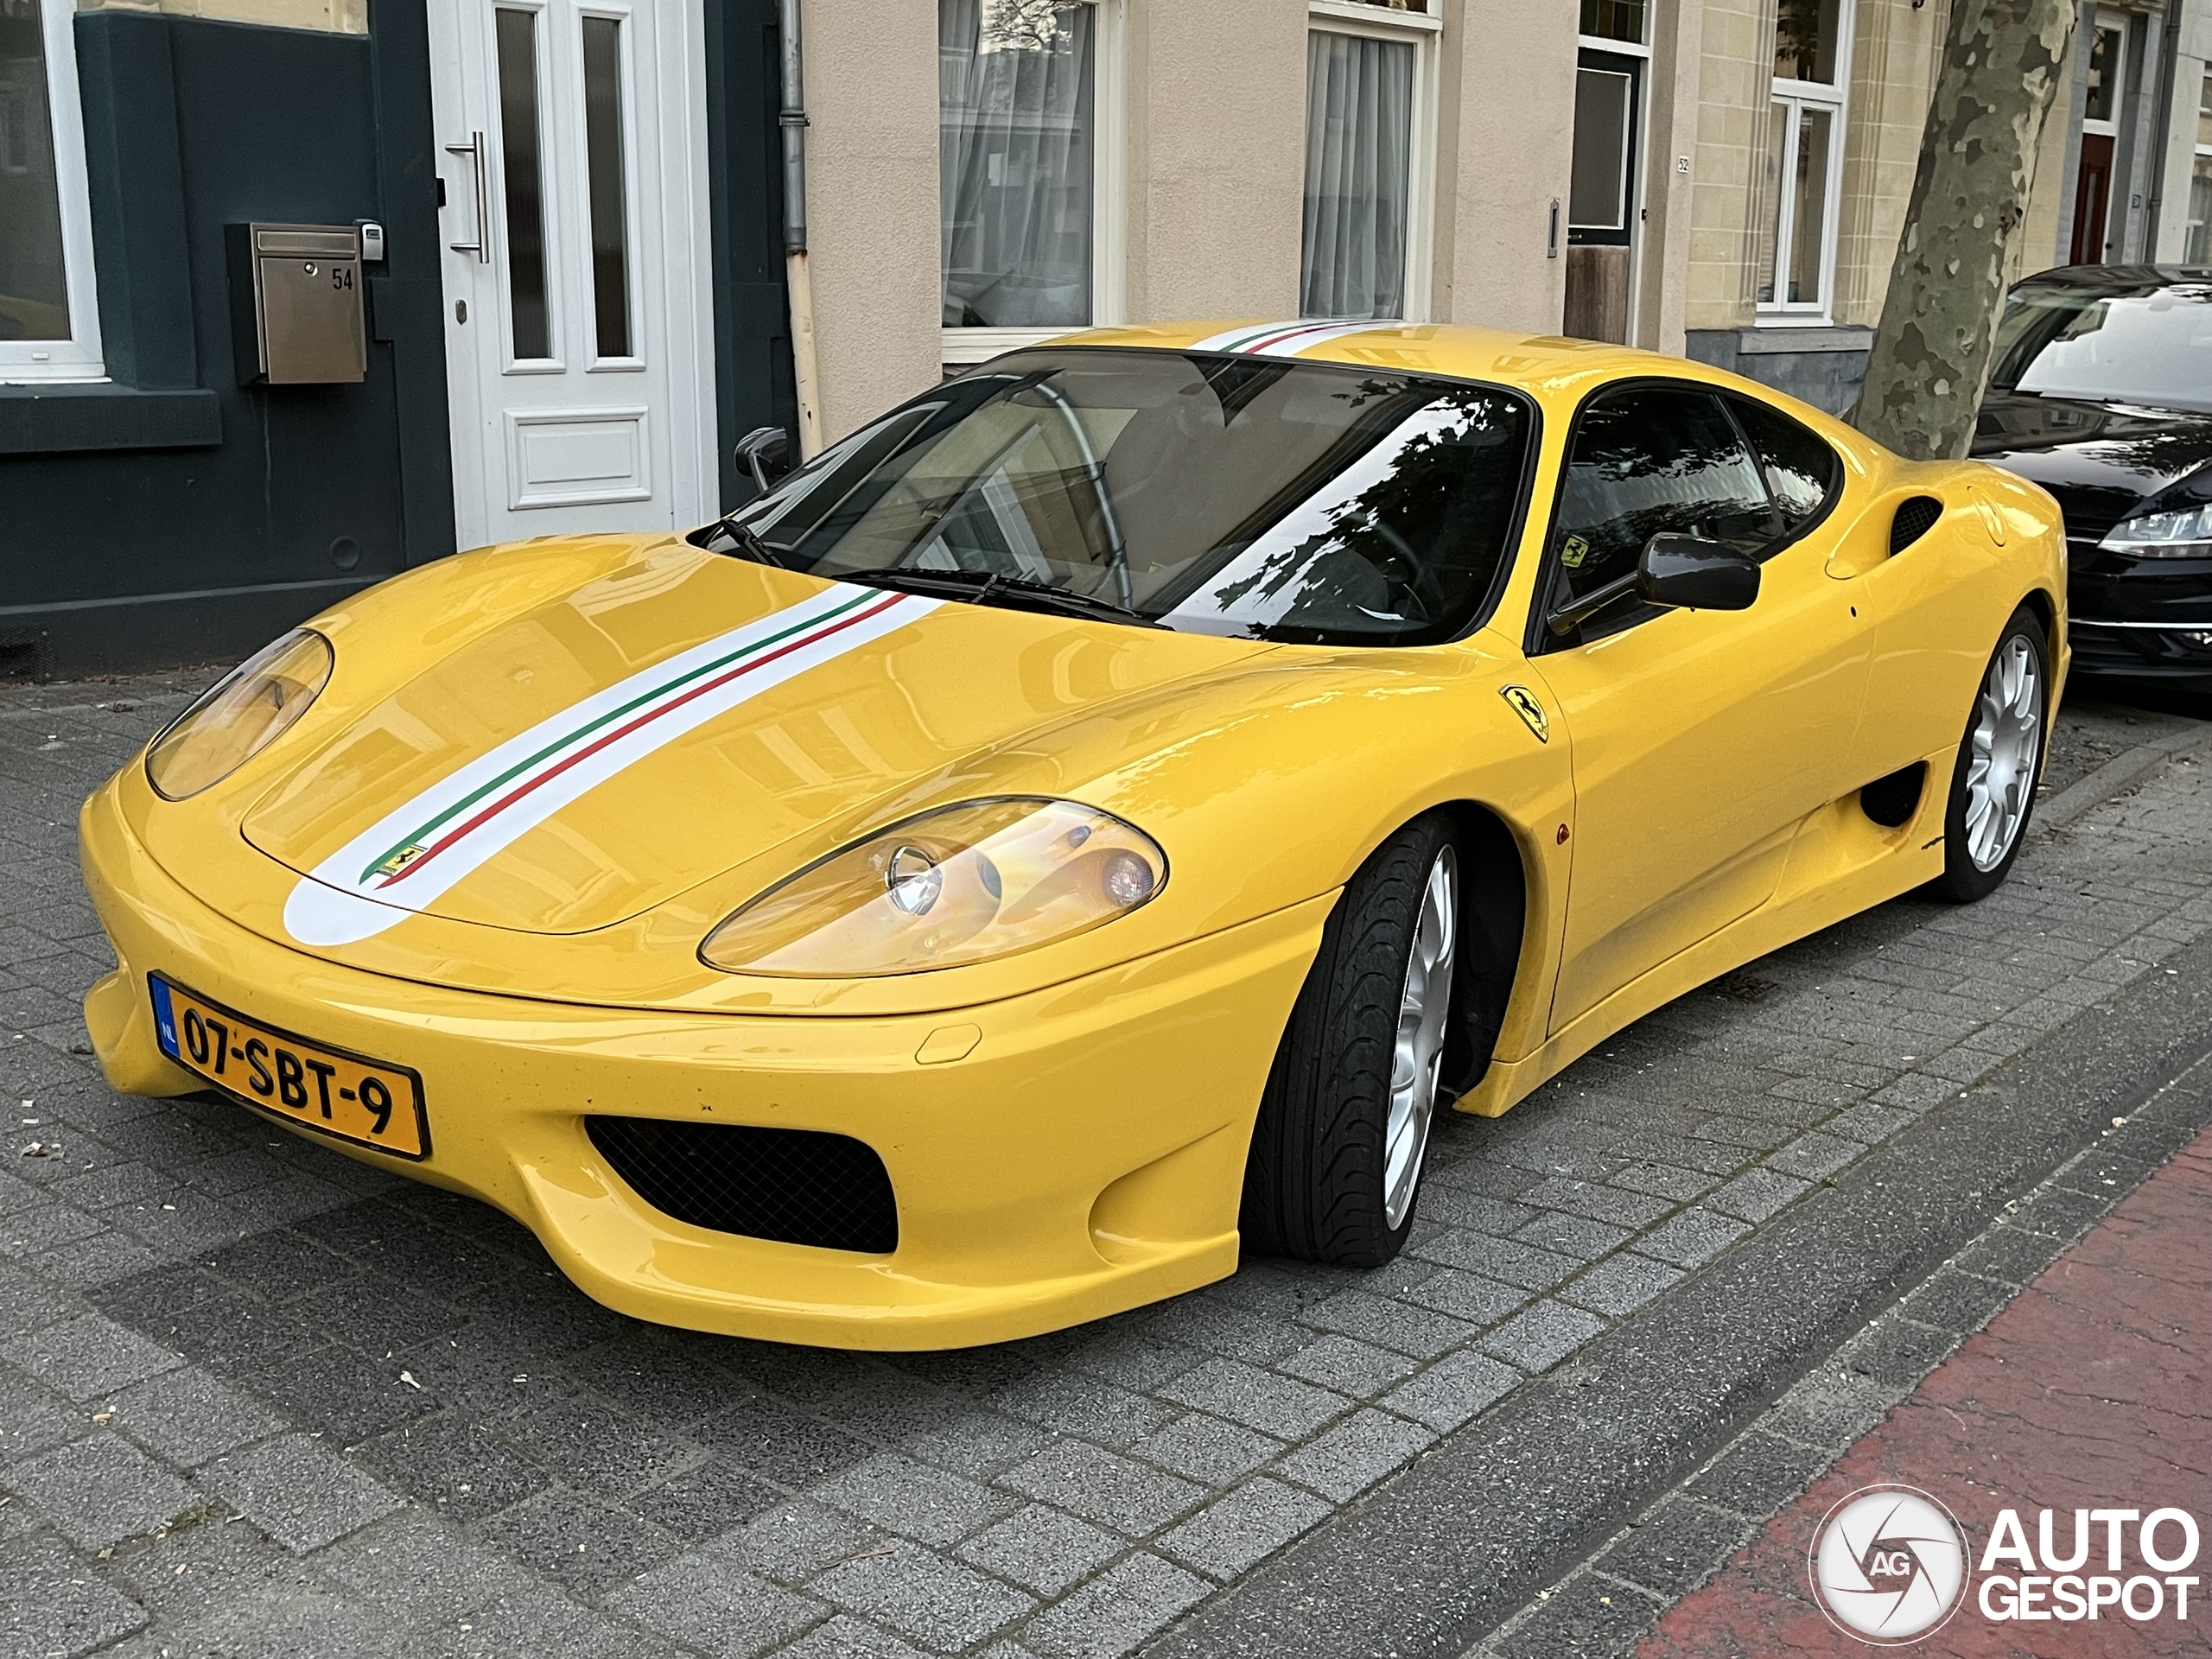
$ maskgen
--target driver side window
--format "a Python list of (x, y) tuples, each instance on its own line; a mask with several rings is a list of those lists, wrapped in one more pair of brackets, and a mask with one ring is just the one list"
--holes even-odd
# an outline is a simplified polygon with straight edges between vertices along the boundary
[[(1643, 549), (1654, 535), (1672, 532), (1707, 537), (1755, 556), (1785, 532), (1759, 469), (1718, 396), (1699, 388), (1645, 385), (1602, 395), (1584, 407), (1575, 424), (1549, 550), (1554, 573), (1548, 608), (1553, 609), (1635, 573)], [(1568, 643), (1603, 637), (1660, 613), (1627, 595), (1583, 624)]]

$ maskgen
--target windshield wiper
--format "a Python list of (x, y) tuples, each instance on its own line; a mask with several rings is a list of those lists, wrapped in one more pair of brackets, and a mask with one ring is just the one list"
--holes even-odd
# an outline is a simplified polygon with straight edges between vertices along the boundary
[(903, 591), (953, 596), (982, 605), (1001, 600), (1019, 608), (1026, 607), (1090, 620), (1099, 620), (1159, 629), (1165, 625), (1135, 610), (1110, 601), (1071, 592), (1044, 583), (995, 572), (903, 567), (887, 567), (847, 571), (814, 571), (825, 578)]
[(785, 558), (765, 543), (755, 531), (730, 514), (708, 526), (704, 534), (710, 538), (716, 531), (727, 536), (742, 555), (757, 562), (779, 569), (791, 569)]

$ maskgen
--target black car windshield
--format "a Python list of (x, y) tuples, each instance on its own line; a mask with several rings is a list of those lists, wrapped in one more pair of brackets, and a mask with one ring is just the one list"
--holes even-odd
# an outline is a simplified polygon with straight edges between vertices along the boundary
[(1322, 644), (1419, 644), (1452, 639), (1474, 623), (1500, 576), (1518, 512), (1535, 417), (1526, 397), (1504, 389), (1401, 373), (1160, 351), (1076, 348), (1019, 353), (925, 395), (849, 436), (730, 520), (709, 543), (820, 576), (911, 582), (957, 598), (1086, 614), (1219, 635)]
[(2131, 293), (2096, 293), (2057, 284), (2025, 283), (2013, 292), (2000, 321), (1991, 385), (1993, 390), (2195, 410), (2212, 410), (2212, 283), (2176, 281)]

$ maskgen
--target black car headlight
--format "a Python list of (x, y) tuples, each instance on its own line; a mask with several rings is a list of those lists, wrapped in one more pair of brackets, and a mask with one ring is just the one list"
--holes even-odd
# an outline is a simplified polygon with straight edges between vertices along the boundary
[(2101, 539), (2101, 548), (2138, 558), (2212, 558), (2212, 504), (2182, 510), (2152, 513), (2121, 521)]

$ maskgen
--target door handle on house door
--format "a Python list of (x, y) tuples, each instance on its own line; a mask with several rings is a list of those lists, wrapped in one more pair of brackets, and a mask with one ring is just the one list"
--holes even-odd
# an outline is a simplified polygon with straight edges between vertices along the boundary
[(480, 263), (490, 263), (488, 229), (488, 209), (483, 132), (474, 131), (468, 144), (446, 144), (447, 152), (471, 157), (477, 238), (472, 243), (455, 242), (449, 245), (451, 251), (475, 254)]

